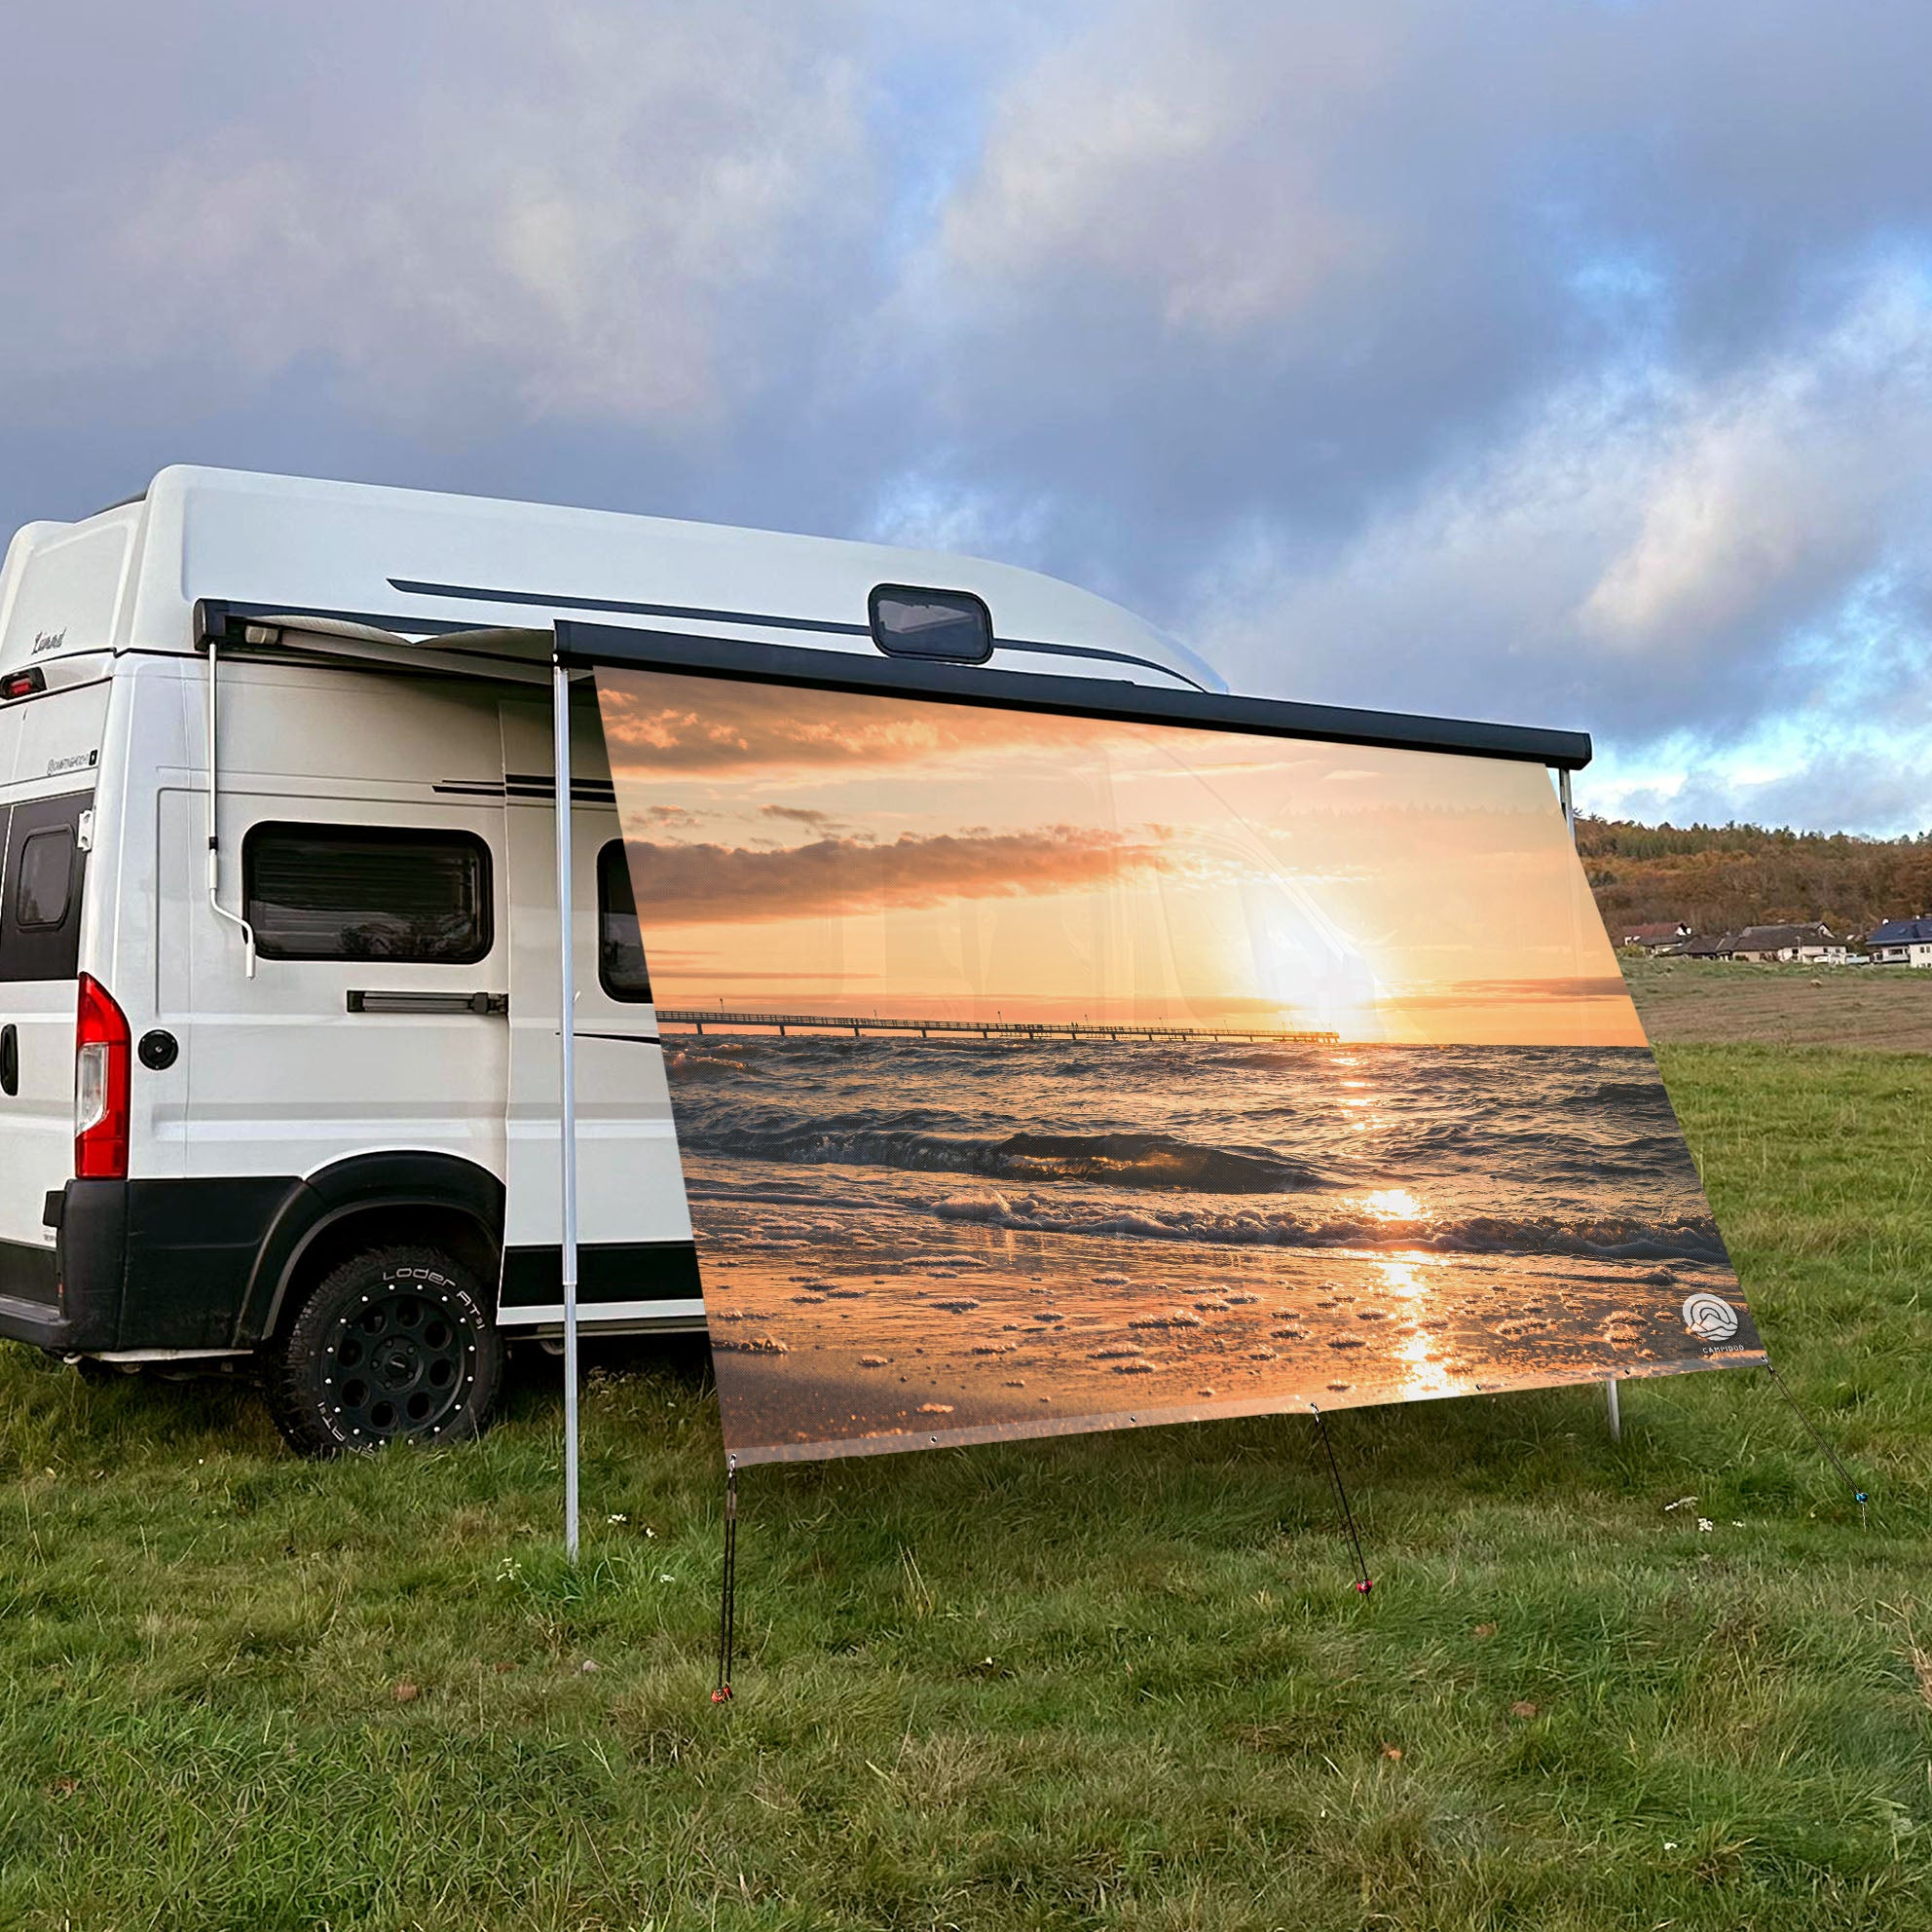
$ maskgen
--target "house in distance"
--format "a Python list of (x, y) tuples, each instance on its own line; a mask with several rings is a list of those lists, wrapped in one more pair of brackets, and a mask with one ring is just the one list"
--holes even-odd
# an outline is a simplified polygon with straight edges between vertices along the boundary
[(1932, 916), (1922, 915), (1886, 921), (1873, 930), (1866, 943), (1871, 962), (1877, 965), (1898, 965), (1932, 969)]
[(1845, 941), (1836, 938), (1823, 923), (1799, 924), (1776, 924), (1747, 927), (1728, 939), (1729, 954), (1733, 959), (1755, 962), (1797, 962), (1810, 964), (1847, 964), (1851, 957)]
[[(1648, 948), (1664, 957), (1694, 959), (1839, 965), (1860, 963), (1862, 956), (1852, 953), (1847, 941), (1837, 938), (1822, 922), (1754, 925), (1719, 936), (1687, 934), (1674, 943)], [(1926, 921), (1926, 964), (1932, 964), (1932, 921)], [(1631, 937), (1622, 943), (1635, 946), (1646, 943)]]
[(1680, 947), (1691, 937), (1690, 928), (1682, 922), (1664, 922), (1627, 926), (1618, 937), (1617, 944), (1622, 947), (1641, 949), (1653, 955)]

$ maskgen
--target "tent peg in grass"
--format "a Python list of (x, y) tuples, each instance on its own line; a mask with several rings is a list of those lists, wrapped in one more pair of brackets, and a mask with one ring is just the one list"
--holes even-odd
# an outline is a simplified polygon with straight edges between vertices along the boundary
[(1773, 1386), (1792, 1409), (1825, 1457), (1844, 1481), (1860, 1510), (1862, 1527), (1865, 1523), (1869, 1493), (1861, 1487), (1821, 1431), (1791, 1393), (1773, 1364), (1766, 1360), (1765, 1366)]
[(1361, 1544), (1324, 1417), (1318, 1406), (1311, 1404), (1336, 1494), (1346, 1534), (1352, 1546), (1357, 1573), (1355, 1591), (1365, 1598), (1372, 1593), (1374, 1582), (1368, 1572)]

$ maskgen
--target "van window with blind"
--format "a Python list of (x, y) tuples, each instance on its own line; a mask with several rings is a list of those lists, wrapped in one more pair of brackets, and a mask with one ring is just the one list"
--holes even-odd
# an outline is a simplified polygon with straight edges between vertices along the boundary
[(71, 887), (75, 839), (72, 829), (62, 824), (31, 833), (20, 843), (15, 890), (13, 913), (15, 925), (21, 931), (54, 931), (64, 923), (72, 898)]
[(597, 866), (599, 939), (598, 968), (601, 986), (613, 1000), (649, 1003), (652, 996), (630, 873), (622, 840), (612, 840), (600, 849)]
[(262, 958), (284, 960), (379, 960), (402, 963), (473, 963), (488, 955), (493, 942), (490, 857), (485, 841), (468, 833), (372, 827), (265, 823), (250, 828), (243, 842), (243, 908)]
[(0, 983), (73, 980), (79, 969), (81, 920), (88, 840), (84, 835), (93, 795), (77, 794), (0, 806)]

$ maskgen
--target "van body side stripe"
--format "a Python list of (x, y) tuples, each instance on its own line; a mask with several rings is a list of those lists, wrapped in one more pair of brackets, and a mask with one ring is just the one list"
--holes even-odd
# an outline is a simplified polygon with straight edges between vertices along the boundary
[[(741, 624), (760, 628), (872, 638), (871, 625), (700, 607), (672, 606), (634, 601), (560, 595), (390, 578), (390, 586), (406, 595), (635, 615), (678, 620)], [(994, 650), (1045, 653), (1130, 665), (1157, 672), (1197, 689), (1205, 688), (1177, 668), (1134, 654), (1097, 647), (995, 637)]]

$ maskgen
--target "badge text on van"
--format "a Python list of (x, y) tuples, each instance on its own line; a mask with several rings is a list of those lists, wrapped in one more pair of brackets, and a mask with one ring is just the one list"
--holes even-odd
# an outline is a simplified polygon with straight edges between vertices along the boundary
[(65, 643), (65, 628), (56, 633), (37, 632), (29, 655), (37, 655), (59, 649)]
[(51, 760), (47, 767), (47, 775), (51, 776), (69, 771), (91, 768), (97, 764), (98, 750), (85, 754)]

